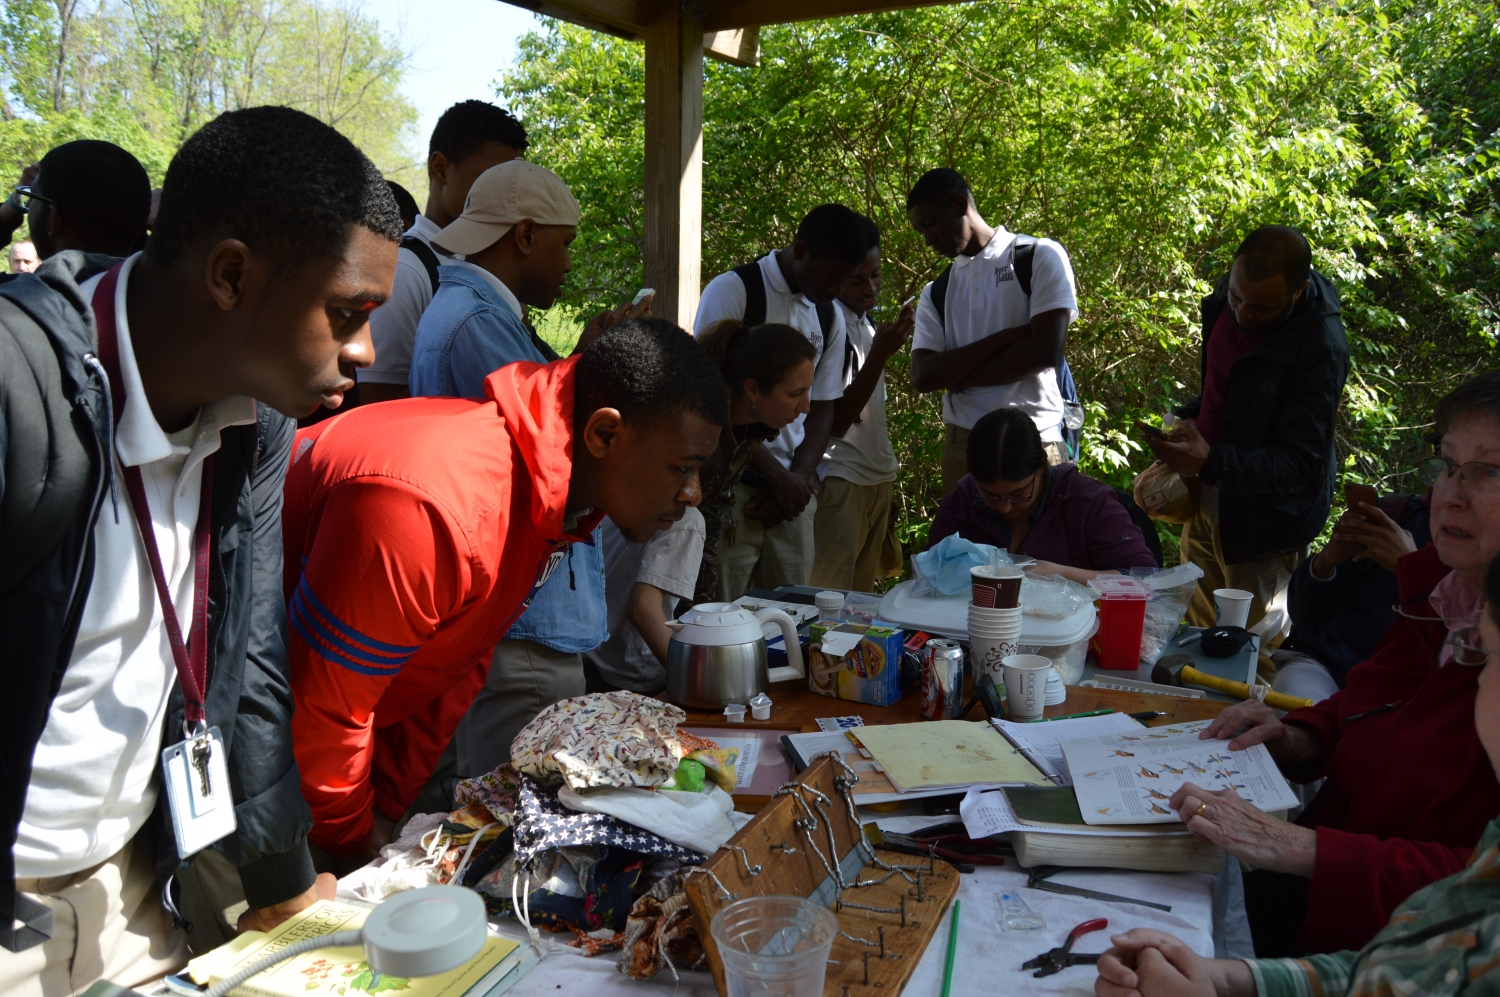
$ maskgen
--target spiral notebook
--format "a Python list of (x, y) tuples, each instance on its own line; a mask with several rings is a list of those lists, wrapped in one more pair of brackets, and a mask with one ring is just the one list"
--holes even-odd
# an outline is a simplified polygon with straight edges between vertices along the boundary
[(1113, 734), (1141, 729), (1143, 725), (1126, 714), (1117, 712), (1102, 716), (1027, 723), (998, 720), (990, 721), (1001, 735), (1018, 749), (1032, 764), (1057, 785), (1067, 786), (1072, 784), (1060, 743), (1065, 740)]

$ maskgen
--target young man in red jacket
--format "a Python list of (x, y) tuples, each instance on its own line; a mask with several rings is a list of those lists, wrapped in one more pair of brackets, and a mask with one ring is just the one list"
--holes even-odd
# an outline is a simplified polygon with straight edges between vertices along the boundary
[(664, 320), (642, 319), (616, 326), (575, 357), (546, 365), (516, 362), (489, 375), (484, 401), (426, 397), (357, 409), (298, 433), (287, 480), (284, 531), (294, 697), (293, 744), (316, 826), (309, 837), (340, 870), (362, 862), (412, 802), (485, 679), (493, 647), (553, 570), (564, 570), (567, 546), (587, 538), (604, 514), (622, 528), (648, 533), (667, 528), (701, 499), (697, 468), (714, 450), (728, 413), (724, 383), (714, 364), (690, 336)]

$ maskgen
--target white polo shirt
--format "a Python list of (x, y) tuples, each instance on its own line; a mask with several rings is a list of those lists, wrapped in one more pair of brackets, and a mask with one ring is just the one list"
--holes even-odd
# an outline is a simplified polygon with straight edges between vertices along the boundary
[[(121, 383), (112, 387), (126, 398), (115, 436), (115, 470), (119, 484), (119, 521), (107, 496), (94, 528), (95, 565), (72, 654), (33, 757), (33, 769), (13, 851), (18, 878), (64, 876), (90, 868), (120, 851), (143, 826), (156, 806), (159, 764), (168, 700), (178, 679), (148, 559), (120, 471), (123, 466), (139, 467), (163, 568), (181, 625), (190, 627), (195, 579), (193, 538), (199, 510), (204, 460), (221, 447), (220, 429), (256, 421), (256, 402), (245, 396), (229, 396), (203, 407), (191, 425), (169, 435), (157, 423), (144, 392), (133, 351), (126, 311), (126, 287), (138, 254), (125, 262), (114, 296)], [(81, 290), (90, 299), (101, 277), (83, 283)]]
[[(900, 466), (888, 435), (885, 412), (886, 389), (883, 372), (857, 420), (842, 437), (832, 437), (823, 461), (819, 465), (820, 477), (836, 477), (861, 485), (877, 485), (895, 480)], [(869, 361), (875, 330), (867, 316), (857, 314), (840, 300), (835, 306), (844, 317), (848, 342), (852, 344), (860, 367)], [(850, 382), (855, 376), (850, 368)]]
[[(1035, 315), (1061, 308), (1068, 308), (1070, 323), (1077, 315), (1075, 281), (1066, 251), (1055, 241), (1044, 239), (1037, 241), (1033, 254), (1030, 300), (1018, 285), (1012, 261), (1015, 235), (1000, 226), (979, 254), (954, 258), (945, 300), (945, 324), (931, 302), (932, 283), (924, 288), (916, 311), (912, 350), (943, 351), (969, 345), (1000, 331), (1028, 324)], [(943, 422), (969, 430), (986, 413), (1002, 407), (1018, 408), (1033, 418), (1044, 442), (1062, 440), (1063, 403), (1055, 369), (1048, 368), (1012, 384), (976, 387), (944, 393)]]
[[(815, 348), (815, 374), (809, 397), (813, 401), (829, 401), (842, 397), (846, 331), (842, 312), (836, 305), (828, 339), (825, 344), (815, 304), (800, 293), (792, 293), (772, 252), (758, 260), (766, 290), (766, 323), (786, 324), (803, 333)], [(726, 319), (744, 320), (747, 294), (743, 280), (731, 270), (717, 276), (703, 290), (694, 324), (695, 335), (700, 337), (717, 322)], [(778, 437), (764, 445), (787, 469), (805, 436), (805, 416), (800, 416), (781, 431)]]
[[(369, 327), (376, 360), (367, 368), (358, 370), (356, 377), (359, 382), (408, 385), (415, 333), (422, 315), (434, 295), (431, 277), (426, 267), (415, 252), (402, 247), (398, 255), (398, 264), (391, 297), (370, 315)], [(419, 213), (414, 224), (404, 235), (416, 238), (431, 248), (431, 241), (442, 229)], [(440, 263), (450, 263), (451, 259), (433, 249)]]

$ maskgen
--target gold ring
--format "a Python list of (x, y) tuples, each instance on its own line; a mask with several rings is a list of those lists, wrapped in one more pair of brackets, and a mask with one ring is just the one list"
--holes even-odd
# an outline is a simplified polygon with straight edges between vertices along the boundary
[(1207, 806), (1207, 802), (1202, 802), (1196, 811), (1196, 816), (1202, 816)]

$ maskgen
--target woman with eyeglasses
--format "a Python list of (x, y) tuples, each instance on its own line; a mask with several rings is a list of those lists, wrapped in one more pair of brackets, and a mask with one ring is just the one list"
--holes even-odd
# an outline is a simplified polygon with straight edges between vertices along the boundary
[[(1422, 888), (1401, 903), (1387, 924), (1364, 947), (1300, 959), (1266, 958), (1215, 961), (1201, 957), (1175, 936), (1149, 928), (1135, 928), (1112, 938), (1113, 947), (1099, 958), (1095, 997), (1386, 997), (1390, 995), (1421, 995), (1425, 997), (1492, 997), (1500, 987), (1496, 955), (1500, 948), (1500, 820), (1488, 820), (1465, 869)], [(1500, 768), (1500, 562), (1492, 562), (1486, 578), (1486, 605), (1480, 624), (1481, 642), (1469, 646), (1478, 688), (1470, 717), (1492, 771)], [(1112, 926), (1129, 927), (1130, 920), (1117, 921)]]
[(1372, 656), (1349, 671), (1344, 689), (1321, 703), (1279, 717), (1262, 703), (1250, 701), (1226, 709), (1202, 736), (1227, 740), (1231, 752), (1263, 742), (1286, 777), (1303, 783), (1324, 779), (1317, 796), (1292, 824), (1269, 817), (1234, 794), (1184, 786), (1169, 802), (1191, 830), (1257, 870), (1245, 877), (1246, 906), (1258, 956), (1286, 956), (1360, 948), (1386, 923), (1395, 907), (1421, 887), (1462, 870), (1486, 824), (1500, 813), (1500, 786), (1475, 728), (1474, 707), (1480, 668), (1488, 658), (1479, 630), (1486, 569), (1500, 551), (1500, 371), (1470, 378), (1438, 403), (1432, 436), (1438, 454), (1422, 462), (1423, 477), (1431, 483), (1432, 544), (1397, 559), (1398, 615)]
[(969, 472), (942, 501), (929, 533), (928, 547), (955, 533), (972, 542), (993, 545), (1036, 560), (1035, 572), (1060, 575), (1082, 583), (1102, 573), (1128, 573), (1132, 567), (1159, 567), (1158, 558), (1113, 488), (1081, 473), (1072, 464), (1050, 465), (1035, 422), (1021, 410), (1007, 408), (989, 412), (976, 422), (966, 443)]

